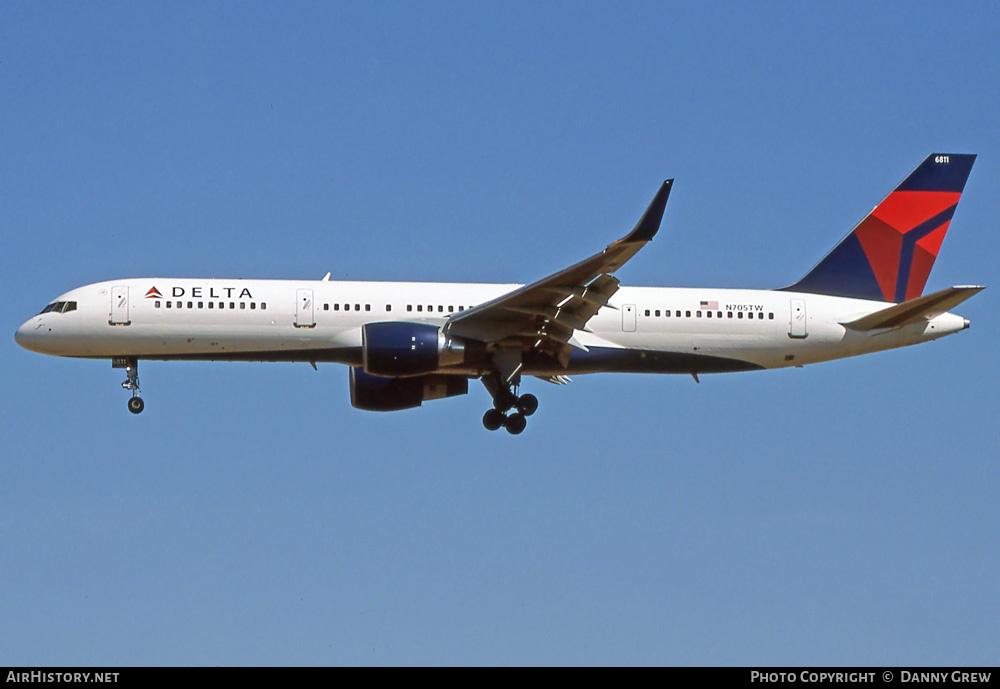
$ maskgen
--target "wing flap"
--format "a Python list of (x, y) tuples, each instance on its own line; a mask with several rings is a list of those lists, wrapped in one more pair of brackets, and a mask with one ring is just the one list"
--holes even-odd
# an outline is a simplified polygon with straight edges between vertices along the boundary
[(565, 385), (571, 382), (571, 378), (569, 376), (561, 375), (555, 375), (551, 376), (533, 376), (539, 379), (552, 384), (561, 385)]
[(500, 307), (509, 311), (555, 322), (575, 330), (587, 331), (586, 323), (589, 317), (582, 318), (572, 310), (560, 307), (555, 307), (543, 305), (528, 307)]

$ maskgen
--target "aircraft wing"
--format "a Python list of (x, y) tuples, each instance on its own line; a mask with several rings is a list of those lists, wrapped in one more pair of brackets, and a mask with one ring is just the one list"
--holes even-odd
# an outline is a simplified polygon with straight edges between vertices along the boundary
[(568, 361), (568, 345), (586, 349), (573, 339), (574, 330), (587, 330), (586, 324), (602, 307), (609, 306), (608, 300), (618, 289), (619, 281), (611, 275), (652, 239), (658, 230), (673, 181), (664, 181), (636, 226), (629, 234), (607, 246), (604, 250), (568, 268), (451, 317), (446, 326), (447, 334), (492, 343), (511, 338), (533, 339), (532, 346), (537, 349), (553, 348), (563, 361)]

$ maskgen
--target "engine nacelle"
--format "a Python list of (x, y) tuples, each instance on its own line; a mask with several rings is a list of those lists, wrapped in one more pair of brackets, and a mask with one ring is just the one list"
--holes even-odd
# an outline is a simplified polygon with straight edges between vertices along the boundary
[(468, 379), (460, 376), (436, 375), (428, 375), (399, 378), (384, 377), (369, 374), (358, 367), (351, 367), (350, 372), (350, 390), (352, 407), (370, 411), (395, 411), (421, 406), (423, 401), (468, 394)]
[(433, 324), (404, 322), (380, 322), (363, 325), (362, 343), (363, 369), (369, 374), (391, 377), (420, 375), (437, 371), (440, 367), (462, 363), (464, 359), (464, 347), (462, 343), (447, 337), (441, 328)]

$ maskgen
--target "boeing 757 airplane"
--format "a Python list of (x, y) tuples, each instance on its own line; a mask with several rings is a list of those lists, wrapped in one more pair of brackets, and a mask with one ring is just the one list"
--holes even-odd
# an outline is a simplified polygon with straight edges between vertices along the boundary
[(470, 380), (479, 378), (494, 401), (482, 419), (486, 429), (521, 433), (539, 404), (534, 394), (519, 394), (524, 375), (562, 385), (573, 374), (608, 372), (706, 374), (800, 366), (930, 341), (968, 328), (969, 320), (947, 312), (984, 288), (958, 285), (923, 296), (923, 290), (975, 160), (975, 154), (931, 154), (798, 283), (775, 290), (622, 287), (614, 274), (657, 234), (674, 180), (665, 180), (633, 231), (593, 256), (531, 284), (491, 284), (362, 282), (275, 280), (148, 278), (114, 280), (78, 287), (58, 297), (17, 329), (15, 340), (26, 349), (50, 355), (111, 360), (113, 367), (125, 369), (129, 411), (138, 415), (145, 405), (139, 394), (138, 365), (140, 360), (333, 362), (349, 366), (351, 405), (363, 410), (390, 411), (418, 407), (425, 401), (467, 394)]

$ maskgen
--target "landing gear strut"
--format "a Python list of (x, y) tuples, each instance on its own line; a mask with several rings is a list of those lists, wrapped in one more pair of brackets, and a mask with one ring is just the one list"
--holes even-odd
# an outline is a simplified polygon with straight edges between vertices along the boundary
[(526, 417), (531, 416), (538, 408), (538, 399), (533, 394), (516, 395), (518, 386), (507, 384), (499, 374), (494, 373), (482, 379), (485, 386), (493, 398), (494, 406), (483, 415), (483, 425), (487, 430), (494, 431), (503, 426), (511, 435), (521, 434), (526, 426)]
[(138, 360), (135, 356), (112, 359), (112, 368), (125, 368), (127, 377), (122, 384), (123, 388), (131, 391), (132, 395), (127, 404), (129, 411), (134, 414), (138, 414), (142, 412), (144, 408), (144, 403), (142, 399), (139, 395), (140, 391), (138, 377)]

